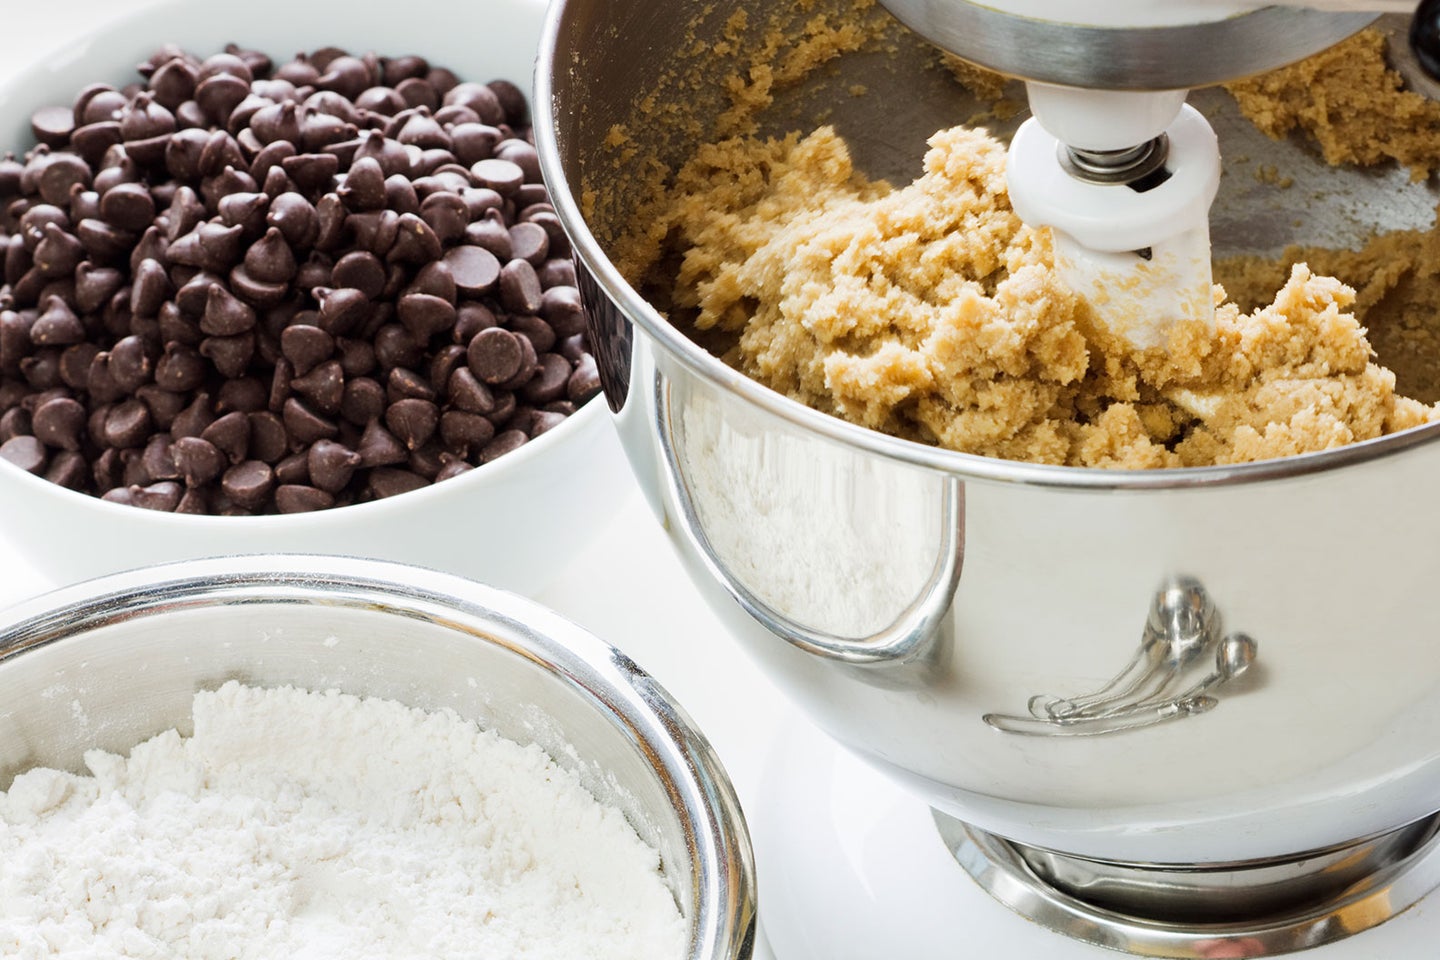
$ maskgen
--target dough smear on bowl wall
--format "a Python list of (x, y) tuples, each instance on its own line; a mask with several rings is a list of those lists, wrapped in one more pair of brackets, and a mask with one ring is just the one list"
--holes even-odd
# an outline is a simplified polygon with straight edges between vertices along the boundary
[[(390, 30), (309, 10), (283, 32), (201, 18), (194, 3), (159, 4), (121, 19), (107, 33), (104, 57), (65, 60), (34, 83), (21, 76), (0, 127), (23, 129), (0, 173), (6, 270), (0, 347), (0, 480), (38, 508), (12, 517), (15, 538), (33, 544), (38, 565), (61, 579), (183, 556), (292, 548), (390, 556), (461, 571), (526, 591), (544, 583), (552, 564), (505, 558), (503, 546), (523, 535), (521, 516), (556, 531), (579, 527), (588, 497), (611, 498), (623, 481), (604, 421), (589, 402), (599, 389), (566, 238), (550, 205), (530, 141), (530, 67), (544, 9), (524, 0), (501, 0), (482, 11), (487, 39), (464, 47), (423, 26), (457, 14), (453, 2), (422, 3), (404, 28)], [(98, 552), (47, 534), (58, 514), (85, 518), (61, 529), (106, 531)]]

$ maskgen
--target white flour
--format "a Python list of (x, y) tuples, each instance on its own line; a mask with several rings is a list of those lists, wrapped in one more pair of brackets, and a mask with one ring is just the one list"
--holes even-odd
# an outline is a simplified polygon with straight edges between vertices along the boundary
[(9, 958), (214, 958), (408, 958), (677, 960), (687, 953), (687, 928), (659, 874), (657, 852), (642, 843), (619, 811), (602, 805), (538, 749), (503, 740), (448, 712), (429, 714), (387, 701), (291, 689), (259, 690), (233, 683), (195, 697), (193, 738), (164, 733), (133, 749), (128, 759), (96, 750), (85, 755), (93, 778), (40, 769), (21, 775), (0, 798), (0, 955)]

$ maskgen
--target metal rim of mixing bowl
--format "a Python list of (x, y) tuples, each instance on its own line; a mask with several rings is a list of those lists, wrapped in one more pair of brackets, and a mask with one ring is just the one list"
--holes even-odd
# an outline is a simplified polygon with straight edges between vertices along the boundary
[(1130, 90), (1190, 89), (1253, 75), (1294, 62), (1341, 41), (1376, 18), (1375, 13), (1317, 11), (1285, 7), (1267, 7), (1210, 21), (1182, 25), (1115, 28), (1056, 23), (1011, 13), (978, 3), (935, 3), (924, 0), (880, 0), (900, 20), (942, 48), (989, 69), (1045, 83)]
[[(1071, 857), (1019, 845), (934, 812), (936, 828), (955, 860), (986, 892), (1017, 914), (1072, 939), (1141, 956), (1195, 960), (1216, 956), (1268, 957), (1310, 949), (1341, 940), (1391, 920), (1420, 901), (1440, 884), (1440, 813), (1383, 835), (1310, 853), (1243, 864), (1217, 864), (1198, 869), (1175, 865), (1130, 864)], [(1293, 898), (1280, 908), (1235, 921), (1165, 920), (1163, 902), (1193, 894), (1214, 906), (1245, 897), (1245, 877), (1258, 873), (1282, 886), (1287, 879), (1300, 892), (1312, 890), (1314, 899)], [(1111, 885), (1139, 909), (1088, 902), (1083, 889), (1086, 884)], [(1073, 891), (1046, 875), (1055, 866), (1082, 886)], [(1325, 889), (1312, 884), (1325, 881), (1331, 869), (1345, 876)], [(1217, 953), (1222, 948), (1242, 951)]]
[(255, 555), (217, 558), (143, 568), (64, 587), (7, 609), (8, 625), (0, 630), (0, 664), (83, 632), (130, 619), (205, 606), (314, 603), (382, 612), (406, 619), (428, 621), (483, 642), (499, 645), (547, 670), (593, 704), (634, 743), (676, 808), (692, 863), (691, 888), (698, 915), (693, 918), (689, 960), (744, 960), (752, 954), (756, 930), (755, 873), (748, 830), (736, 793), (713, 748), (667, 691), (620, 651), (581, 628), (529, 600), (449, 574), (385, 561), (298, 555)]
[(699, 377), (804, 430), (876, 456), (969, 479), (1005, 482), (1044, 487), (1095, 490), (1155, 490), (1222, 486), (1296, 478), (1396, 455), (1440, 438), (1440, 422), (1327, 450), (1243, 464), (1145, 470), (1118, 470), (1050, 465), (994, 459), (907, 441), (821, 413), (764, 386), (704, 350), (667, 321), (618, 271), (585, 221), (576, 193), (581, 186), (568, 180), (557, 132), (559, 128), (553, 79), (568, 57), (559, 42), (569, 6), (566, 0), (554, 0), (547, 12), (535, 69), (534, 130), (540, 165), (553, 204), (583, 269), (589, 273), (600, 290), (629, 321), (639, 324), (670, 356)]

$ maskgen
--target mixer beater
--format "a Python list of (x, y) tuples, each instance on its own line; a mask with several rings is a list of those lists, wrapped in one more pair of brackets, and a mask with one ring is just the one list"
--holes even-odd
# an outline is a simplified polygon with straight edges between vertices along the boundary
[[(983, 5), (962, 0), (881, 0), (899, 20), (944, 50), (989, 69), (1026, 80), (1032, 117), (1013, 138), (1007, 169), (1013, 209), (1026, 223), (1054, 231), (1056, 265), (1071, 288), (1084, 295), (1105, 325), (1138, 349), (1165, 347), (1171, 326), (1190, 319), (1213, 323), (1208, 212), (1217, 192), (1221, 166), (1215, 135), (1202, 115), (1184, 102), (1191, 88), (1243, 78), (1309, 56), (1358, 31), (1384, 12), (1415, 13), (1414, 0), (1295, 0), (1264, 6), (1226, 0), (1120, 0), (1083, 4), (1057, 0), (989, 0)], [(1429, 0), (1419, 9), (1411, 35), (1420, 64), (1440, 70), (1440, 0)]]

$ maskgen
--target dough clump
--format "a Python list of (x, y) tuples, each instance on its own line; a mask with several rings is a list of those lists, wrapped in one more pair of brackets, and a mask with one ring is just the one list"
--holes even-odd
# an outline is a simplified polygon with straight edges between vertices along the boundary
[(1271, 302), (1245, 314), (1216, 287), (1215, 330), (1199, 322), (1177, 323), (1165, 348), (1139, 351), (1107, 331), (1054, 273), (1049, 232), (1029, 229), (1012, 212), (1005, 189), (1005, 147), (983, 130), (955, 127), (933, 135), (920, 178), (900, 189), (857, 173), (844, 143), (829, 127), (779, 139), (736, 137), (703, 146), (679, 173), (664, 210), (646, 233), (665, 241), (626, 270), (637, 285), (660, 262), (680, 264), (660, 301), (703, 338), (724, 335), (723, 359), (761, 383), (821, 411), (904, 438), (980, 455), (1049, 464), (1130, 469), (1240, 463), (1323, 450), (1421, 425), (1436, 416), (1436, 410), (1396, 394), (1394, 374), (1374, 362), (1366, 333), (1351, 311), (1355, 291), (1296, 262)]

